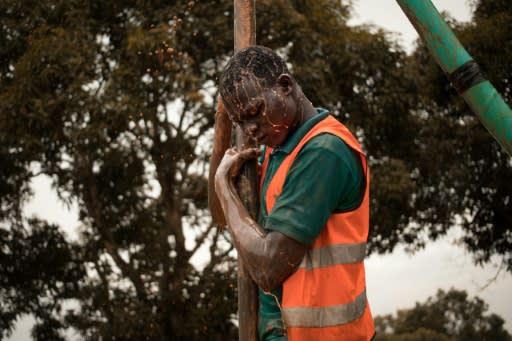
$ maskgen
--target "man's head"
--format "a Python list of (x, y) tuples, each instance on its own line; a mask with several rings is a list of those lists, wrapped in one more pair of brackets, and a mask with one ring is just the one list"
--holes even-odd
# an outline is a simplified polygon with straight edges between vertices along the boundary
[(241, 125), (245, 133), (255, 138), (260, 143), (272, 146), (279, 146), (296, 126), (298, 102), (302, 100), (302, 92), (289, 72), (285, 62), (274, 51), (261, 46), (251, 46), (236, 53), (228, 63), (220, 79), (220, 93), (225, 107), (232, 121)]

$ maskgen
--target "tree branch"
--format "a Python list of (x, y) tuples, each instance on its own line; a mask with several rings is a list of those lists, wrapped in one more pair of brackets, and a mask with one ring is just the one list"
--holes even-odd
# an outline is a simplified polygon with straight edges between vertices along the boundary
[(119, 247), (115, 241), (109, 228), (105, 224), (103, 220), (103, 215), (99, 203), (101, 202), (99, 196), (96, 181), (92, 172), (92, 167), (90, 163), (82, 159), (82, 163), (78, 168), (84, 183), (84, 190), (83, 197), (86, 207), (94, 222), (97, 228), (104, 246), (107, 252), (112, 258), (123, 274), (125, 276), (129, 278), (134, 286), (137, 297), (142, 301), (146, 301), (147, 297), (144, 285), (139, 273), (136, 270), (123, 260), (119, 253)]
[(103, 285), (104, 291), (103, 289), (103, 294), (104, 296), (102, 300), (106, 302), (101, 304), (101, 305), (106, 316), (109, 321), (113, 321), (114, 317), (111, 308), (110, 310), (109, 289), (109, 283), (104, 272), (101, 268), (101, 265), (99, 264), (97, 259), (95, 259), (93, 263)]
[(214, 227), (213, 223), (212, 225), (211, 223), (208, 228), (197, 238), (196, 239), (196, 244), (189, 254), (189, 259), (194, 255), (204, 242), (207, 237), (211, 231)]

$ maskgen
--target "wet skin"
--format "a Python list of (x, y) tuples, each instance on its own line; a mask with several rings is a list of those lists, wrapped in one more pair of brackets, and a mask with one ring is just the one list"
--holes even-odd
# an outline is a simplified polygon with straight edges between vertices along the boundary
[(271, 147), (276, 147), (282, 144), (291, 133), (297, 129), (304, 121), (304, 112), (301, 105), (303, 102), (303, 96), (296, 97), (298, 91), (301, 94), (300, 89), (289, 75), (283, 74), (277, 80), (276, 85), (270, 88), (265, 88), (258, 84), (257, 80), (250, 76), (245, 77), (238, 86), (234, 96), (224, 99), (226, 109), (231, 120), (235, 123), (241, 126), (245, 134), (257, 140), (258, 144), (264, 144)]
[[(241, 201), (234, 186), (234, 180), (240, 173), (242, 164), (246, 161), (258, 157), (258, 149), (247, 149), (239, 152), (234, 149), (228, 149), (225, 154), (215, 174), (215, 189), (225, 216), (235, 247), (253, 279), (259, 287), (268, 292), (278, 288), (286, 278), (293, 273), (302, 260), (309, 246), (290, 238), (279, 232), (273, 231), (265, 231), (255, 220), (251, 218)], [(261, 144), (273, 147), (278, 147), (301, 125), (316, 113), (311, 103), (305, 97), (297, 83), (287, 74), (283, 74), (278, 79), (276, 85), (270, 88), (263, 88), (250, 76), (244, 79), (238, 87), (234, 98), (223, 98), (224, 104), (231, 119), (242, 127), (245, 133), (254, 138)]]

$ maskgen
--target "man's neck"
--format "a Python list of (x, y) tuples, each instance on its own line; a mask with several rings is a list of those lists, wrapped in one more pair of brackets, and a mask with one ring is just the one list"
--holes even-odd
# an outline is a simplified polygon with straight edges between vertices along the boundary
[(317, 115), (317, 111), (309, 100), (305, 95), (301, 94), (301, 96), (298, 102), (299, 102), (298, 111), (299, 112), (298, 119), (296, 127), (297, 128), (301, 126), (306, 122), (313, 117)]

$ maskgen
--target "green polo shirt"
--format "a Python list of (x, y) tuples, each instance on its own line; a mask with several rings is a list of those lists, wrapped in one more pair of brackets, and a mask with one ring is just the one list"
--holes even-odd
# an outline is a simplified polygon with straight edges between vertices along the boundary
[[(328, 115), (327, 110), (319, 108), (316, 115), (307, 121), (288, 138), (282, 146), (274, 149), (270, 155), (265, 177), (260, 195), (261, 206), (258, 221), (266, 230), (280, 232), (291, 238), (308, 245), (312, 244), (319, 234), (332, 212), (350, 210), (358, 206), (364, 194), (364, 178), (360, 161), (352, 150), (338, 137), (327, 133), (316, 136), (307, 143), (298, 154), (287, 175), (281, 194), (277, 200), (271, 213), (267, 212), (265, 202), (265, 194), (271, 179), (286, 156), (290, 154), (309, 130)], [(284, 331), (279, 305), (282, 295), (282, 287), (269, 295), (259, 289), (259, 338), (264, 341), (287, 340)]]

